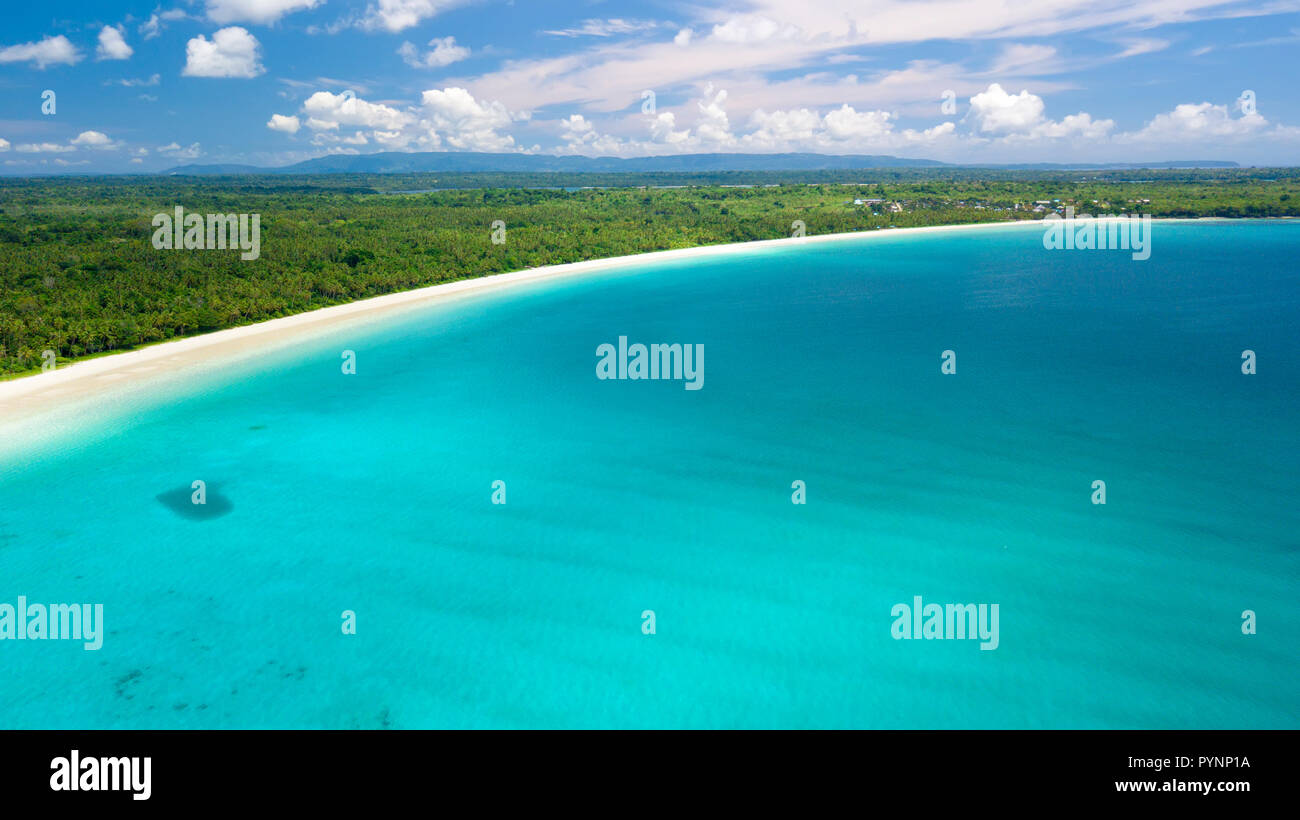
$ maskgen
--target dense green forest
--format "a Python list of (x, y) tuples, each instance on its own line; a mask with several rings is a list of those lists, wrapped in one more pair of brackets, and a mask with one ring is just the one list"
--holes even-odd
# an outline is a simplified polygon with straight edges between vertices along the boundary
[[(794, 220), (804, 221), (808, 235), (930, 225), (1042, 218), (1038, 200), (1095, 214), (1128, 212), (1163, 217), (1300, 217), (1300, 169), (1259, 169), (1042, 172), (965, 169), (874, 169), (861, 171), (598, 174), (434, 174), (188, 177), (65, 177), (0, 179), (0, 377), (39, 369), (42, 350), (55, 350), (60, 361), (273, 318), (325, 306), (442, 282), (544, 265), (690, 246), (788, 237)], [(179, 206), (191, 213), (260, 214), (261, 251), (259, 259), (241, 262), (238, 250), (162, 252), (151, 244), (153, 216)], [(492, 223), (505, 222), (505, 243), (492, 242)]]

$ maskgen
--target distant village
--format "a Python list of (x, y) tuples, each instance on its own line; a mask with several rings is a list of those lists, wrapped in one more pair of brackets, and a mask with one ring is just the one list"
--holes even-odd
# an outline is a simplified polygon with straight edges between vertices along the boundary
[[(1051, 200), (1036, 200), (1031, 203), (1014, 203), (1011, 207), (1007, 207), (974, 200), (958, 200), (944, 204), (950, 207), (965, 208), (1003, 212), (1021, 212), (1025, 211), (1042, 214), (1053, 212), (1063, 215), (1067, 207), (1073, 207), (1077, 210), (1084, 204), (1074, 200), (1049, 199)], [(908, 210), (917, 210), (914, 203), (887, 200), (883, 198), (855, 198), (851, 204), (856, 207), (866, 207), (874, 217), (886, 213), (903, 213)], [(1089, 204), (1099, 213), (1115, 210), (1115, 206), (1112, 202), (1093, 199)], [(1141, 205), (1149, 205), (1151, 201), (1149, 198), (1127, 200), (1122, 211), (1139, 210)]]

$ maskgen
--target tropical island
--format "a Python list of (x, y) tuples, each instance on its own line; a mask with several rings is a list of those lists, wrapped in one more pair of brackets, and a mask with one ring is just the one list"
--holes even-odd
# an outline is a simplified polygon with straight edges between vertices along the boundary
[[(198, 174), (0, 179), (0, 379), (37, 372), (52, 358), (56, 364), (436, 284), (538, 267), (657, 251), (790, 237), (800, 223), (808, 236), (901, 228), (1039, 219), (1070, 207), (1092, 214), (1142, 213), (1157, 218), (1300, 217), (1300, 168), (1202, 168), (1050, 170), (911, 167), (742, 171), (542, 171), (352, 174)], [(238, 248), (201, 253), (162, 253), (150, 243), (152, 216), (180, 207), (195, 213), (260, 214), (261, 257), (243, 262)]]

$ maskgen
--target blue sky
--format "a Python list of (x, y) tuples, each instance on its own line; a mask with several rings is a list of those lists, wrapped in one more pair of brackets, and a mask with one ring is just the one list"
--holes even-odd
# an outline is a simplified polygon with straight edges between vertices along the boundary
[(1300, 165), (1300, 0), (1229, 2), (1101, 0), (1036, 3), (1001, 0), (772, 0), (621, 2), (590, 0), (194, 0), (190, 2), (61, 2), (9, 4), (0, 44), (0, 173), (152, 172), (190, 162), (277, 165), (336, 152), (471, 150), (629, 156), (722, 151), (890, 154), (958, 162), (1133, 162), (1170, 159), (1226, 159), (1248, 164)]

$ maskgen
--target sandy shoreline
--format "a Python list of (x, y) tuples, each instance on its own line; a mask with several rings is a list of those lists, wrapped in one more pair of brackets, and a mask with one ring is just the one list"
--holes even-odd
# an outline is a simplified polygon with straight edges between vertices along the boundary
[(375, 320), (452, 297), (534, 281), (674, 260), (723, 255), (746, 250), (931, 232), (944, 232), (1025, 224), (1038, 225), (1038, 221), (1015, 221), (881, 230), (755, 241), (672, 250), (549, 266), (429, 286), (187, 338), (61, 366), (53, 371), (0, 382), (0, 427), (27, 421), (48, 412), (107, 398), (148, 381), (182, 376), (187, 369), (252, 355), (325, 332), (347, 323)]

